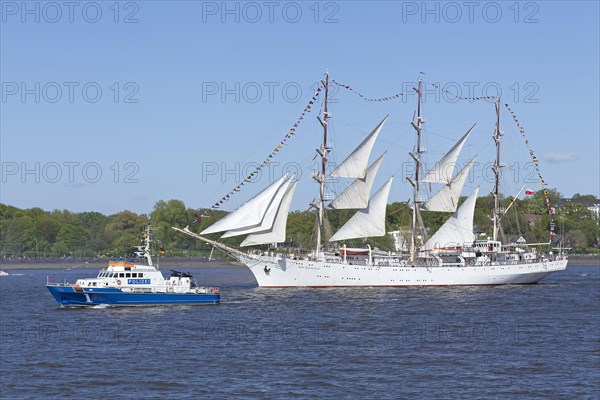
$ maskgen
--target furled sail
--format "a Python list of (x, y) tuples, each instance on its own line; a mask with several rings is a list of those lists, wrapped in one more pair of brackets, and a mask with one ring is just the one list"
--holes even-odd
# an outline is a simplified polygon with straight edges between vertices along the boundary
[(280, 187), (288, 178), (286, 174), (257, 195), (223, 218), (207, 228), (200, 234), (208, 234), (242, 228), (255, 226), (261, 222), (268, 208)]
[(422, 180), (423, 182), (436, 183), (448, 183), (451, 181), (457, 160), (466, 140), (475, 126), (475, 123), (466, 133), (444, 156), (431, 170), (426, 173)]
[(347, 239), (373, 237), (385, 235), (385, 219), (387, 202), (393, 178), (392, 176), (373, 196), (369, 201), (367, 208), (360, 210), (352, 217), (331, 237), (329, 241), (338, 241)]
[(446, 212), (455, 212), (458, 206), (458, 201), (464, 185), (468, 177), (470, 170), (475, 159), (475, 157), (470, 160), (468, 164), (463, 167), (450, 182), (443, 187), (438, 193), (423, 205), (423, 209), (427, 211)]
[(473, 228), (473, 220), (476, 200), (478, 193), (478, 187), (473, 192), (458, 209), (439, 229), (424, 245), (424, 249), (429, 250), (442, 248), (463, 246), (464, 243), (472, 243), (474, 239)]
[(283, 198), (294, 176), (291, 176), (280, 186), (268, 208), (259, 224), (253, 226), (230, 230), (220, 237), (224, 238), (248, 234), (269, 229), (273, 226), (276, 215)]
[(337, 197), (331, 202), (329, 206), (335, 209), (359, 209), (366, 208), (369, 202), (369, 198), (374, 180), (385, 155), (384, 153), (368, 168), (364, 178), (358, 178), (353, 182)]
[(337, 166), (331, 174), (331, 176), (337, 177), (354, 178), (364, 178), (366, 174), (369, 158), (374, 144), (387, 118), (387, 115), (377, 126), (360, 144), (342, 163)]
[(264, 244), (275, 243), (280, 243), (285, 241), (287, 219), (289, 210), (297, 182), (294, 182), (285, 193), (281, 201), (277, 210), (273, 225), (270, 229), (250, 234), (241, 244), (241, 247)]

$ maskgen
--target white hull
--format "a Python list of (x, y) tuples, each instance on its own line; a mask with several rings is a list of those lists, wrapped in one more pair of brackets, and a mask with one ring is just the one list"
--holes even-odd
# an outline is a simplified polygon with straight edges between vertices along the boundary
[(567, 265), (567, 260), (545, 261), (515, 264), (500, 265), (453, 267), (374, 266), (354, 265), (332, 262), (284, 259), (265, 256), (259, 258), (242, 260), (250, 269), (260, 287), (272, 288), (287, 287), (341, 287), (364, 286), (389, 286), (393, 287), (412, 286), (492, 285), (536, 283), (544, 277), (554, 272), (564, 270)]

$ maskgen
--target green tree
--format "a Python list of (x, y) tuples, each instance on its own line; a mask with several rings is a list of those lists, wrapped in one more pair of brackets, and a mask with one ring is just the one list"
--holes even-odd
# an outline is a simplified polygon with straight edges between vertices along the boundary
[(161, 200), (156, 203), (153, 210), (150, 215), (151, 224), (155, 230), (154, 235), (155, 239), (160, 243), (162, 247), (175, 248), (179, 248), (183, 247), (189, 248), (191, 245), (186, 236), (172, 229), (172, 227), (184, 227), (190, 224), (193, 220), (189, 215), (184, 203), (182, 201), (173, 199), (166, 202)]

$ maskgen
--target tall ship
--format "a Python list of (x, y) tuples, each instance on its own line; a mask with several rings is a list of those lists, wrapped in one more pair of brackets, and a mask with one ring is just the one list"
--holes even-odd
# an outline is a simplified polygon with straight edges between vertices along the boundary
[(47, 288), (61, 307), (84, 307), (104, 305), (113, 306), (143, 306), (166, 305), (208, 305), (220, 303), (219, 288), (198, 286), (192, 275), (184, 271), (172, 270), (169, 277), (165, 278), (158, 267), (154, 265), (151, 255), (151, 233), (152, 229), (149, 225), (144, 233), (143, 244), (137, 247), (136, 255), (137, 263), (119, 261), (109, 262), (107, 268), (100, 270), (96, 278), (86, 279), (79, 279), (74, 283), (47, 283)]
[[(568, 262), (565, 254), (541, 251), (551, 242), (527, 244), (523, 239), (503, 244), (499, 235), (502, 219), (512, 204), (505, 209), (501, 207), (500, 183), (501, 165), (500, 96), (495, 103), (496, 121), (493, 137), (496, 155), (492, 168), (495, 177), (493, 191), (492, 234), (483, 240), (474, 233), (474, 213), (479, 191), (477, 186), (459, 206), (459, 200), (475, 158), (466, 163), (464, 167), (454, 173), (458, 157), (474, 126), (469, 129), (431, 169), (424, 171), (422, 142), (424, 120), (421, 116), (423, 85), (421, 78), (415, 86), (417, 105), (411, 124), (415, 132), (415, 146), (409, 154), (414, 166), (414, 174), (406, 179), (412, 187), (411, 214), (406, 251), (386, 252), (366, 247), (347, 248), (346, 241), (386, 235), (386, 209), (393, 177), (389, 179), (371, 195), (373, 185), (385, 153), (369, 165), (372, 149), (387, 119), (383, 119), (348, 156), (330, 172), (327, 160), (332, 150), (328, 143), (328, 128), (331, 115), (327, 108), (330, 89), (329, 75), (327, 72), (320, 84), (324, 91), (322, 110), (318, 118), (323, 130), (323, 139), (317, 151), (321, 170), (312, 177), (319, 187), (319, 199), (311, 205), (316, 210), (315, 245), (312, 251), (287, 253), (276, 250), (275, 244), (285, 242), (288, 214), (297, 183), (292, 176), (284, 175), (238, 208), (199, 233), (194, 232), (188, 227), (175, 229), (226, 252), (249, 268), (260, 287), (271, 288), (298, 287), (411, 286), (532, 284), (554, 272), (564, 270)], [(356, 213), (331, 236), (326, 238), (325, 211), (356, 208)], [(423, 223), (422, 212), (445, 212), (451, 214), (436, 232), (430, 235)], [(326, 194), (326, 183), (330, 177), (354, 179), (337, 197), (330, 199)], [(206, 236), (223, 232), (221, 238), (246, 235), (240, 247), (236, 248)], [(422, 186), (436, 184), (442, 188), (430, 198), (423, 195)], [(270, 250), (252, 250), (252, 246), (264, 247), (271, 244)]]

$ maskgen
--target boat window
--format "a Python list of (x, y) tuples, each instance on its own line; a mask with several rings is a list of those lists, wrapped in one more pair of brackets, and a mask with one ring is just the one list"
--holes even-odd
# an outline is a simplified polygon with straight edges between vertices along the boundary
[(119, 273), (119, 277), (122, 278), (126, 277), (124, 275), (126, 274), (122, 273)]
[(132, 273), (132, 275), (135, 279), (136, 278), (138, 277), (138, 273)]
[(126, 278), (131, 278), (131, 273), (126, 273)]
[(140, 278), (144, 276), (144, 274), (143, 273), (139, 273), (138, 276), (139, 278), (140, 276)]

